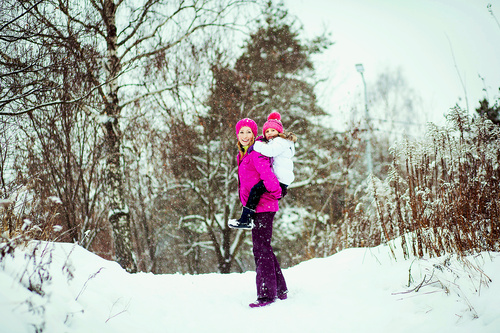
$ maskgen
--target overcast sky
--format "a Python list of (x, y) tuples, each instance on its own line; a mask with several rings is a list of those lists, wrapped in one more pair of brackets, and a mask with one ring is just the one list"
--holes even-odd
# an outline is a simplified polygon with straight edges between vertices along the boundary
[(296, 15), (304, 25), (304, 35), (310, 37), (318, 34), (326, 28), (335, 44), (317, 60), (317, 70), (329, 80), (320, 87), (319, 95), (322, 105), (341, 121), (347, 112), (354, 97), (362, 93), (363, 86), (360, 75), (356, 72), (355, 63), (362, 63), (365, 68), (365, 77), (369, 88), (370, 81), (374, 81), (379, 73), (388, 68), (400, 68), (408, 83), (423, 100), (424, 107), (429, 113), (422, 116), (422, 120), (437, 122), (444, 121), (443, 114), (457, 102), (466, 108), (464, 89), (459, 76), (459, 72), (466, 89), (469, 107), (472, 112), (486, 94), (483, 90), (486, 85), (490, 101), (497, 97), (500, 84), (500, 26), (488, 9), (489, 4), (498, 21), (500, 17), (500, 0), (301, 0), (284, 0), (285, 4), (291, 14)]

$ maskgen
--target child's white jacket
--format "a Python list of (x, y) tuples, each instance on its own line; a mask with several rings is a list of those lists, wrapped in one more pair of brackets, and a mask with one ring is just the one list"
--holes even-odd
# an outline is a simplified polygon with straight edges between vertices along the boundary
[(289, 185), (293, 182), (295, 177), (293, 171), (293, 163), (292, 159), (295, 154), (295, 147), (293, 141), (282, 138), (278, 136), (266, 143), (256, 140), (254, 144), (254, 150), (264, 155), (273, 159), (272, 165), (274, 173), (275, 173), (280, 183)]

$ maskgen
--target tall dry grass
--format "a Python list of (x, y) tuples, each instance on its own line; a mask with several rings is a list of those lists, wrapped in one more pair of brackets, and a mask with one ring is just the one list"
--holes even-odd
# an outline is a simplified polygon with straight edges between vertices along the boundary
[(406, 256), (413, 255), (421, 257), (425, 255), (438, 256), (448, 253), (463, 255), (478, 251), (500, 250), (500, 128), (484, 118), (473, 118), (457, 107), (448, 114), (449, 127), (430, 126), (426, 139), (420, 142), (405, 142), (394, 147), (392, 153), (394, 157), (391, 173), (385, 182), (372, 180), (374, 201), (376, 208), (378, 221), (384, 240), (401, 236), (403, 249)]
[(389, 174), (386, 179), (370, 178), (370, 190), (360, 201), (359, 207), (354, 211), (346, 212), (342, 225), (330, 235), (335, 241), (331, 253), (347, 247), (376, 246), (386, 241), (400, 237), (405, 257), (414, 256), (439, 256), (447, 254), (457, 254), (461, 256), (480, 251), (500, 251), (500, 128), (484, 118), (473, 118), (457, 107), (448, 114), (448, 126), (442, 127), (430, 124), (425, 139), (418, 141), (402, 141), (390, 148), (393, 160)]

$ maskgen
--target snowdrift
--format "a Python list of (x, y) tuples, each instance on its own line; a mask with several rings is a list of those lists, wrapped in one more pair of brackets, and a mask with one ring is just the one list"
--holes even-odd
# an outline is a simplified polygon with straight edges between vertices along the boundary
[(247, 304), (255, 300), (255, 272), (226, 274), (184, 275), (156, 275), (149, 273), (129, 274), (114, 262), (107, 261), (74, 244), (60, 243), (33, 242), (23, 249), (17, 249), (14, 257), (6, 256), (0, 264), (0, 332), (128, 332), (279, 332), (500, 332), (500, 308), (497, 303), (500, 296), (500, 253), (483, 253), (462, 259), (451, 257), (405, 260), (393, 257), (387, 245), (371, 248), (348, 249), (328, 258), (310, 260), (283, 271), (290, 290), (288, 299), (260, 309), (250, 309)]

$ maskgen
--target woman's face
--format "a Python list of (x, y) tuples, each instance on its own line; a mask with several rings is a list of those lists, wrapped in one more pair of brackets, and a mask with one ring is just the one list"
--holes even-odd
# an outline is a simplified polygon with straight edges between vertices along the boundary
[(242, 126), (238, 133), (238, 139), (241, 145), (244, 146), (248, 146), (251, 142), (254, 137), (252, 130), (247, 126)]

